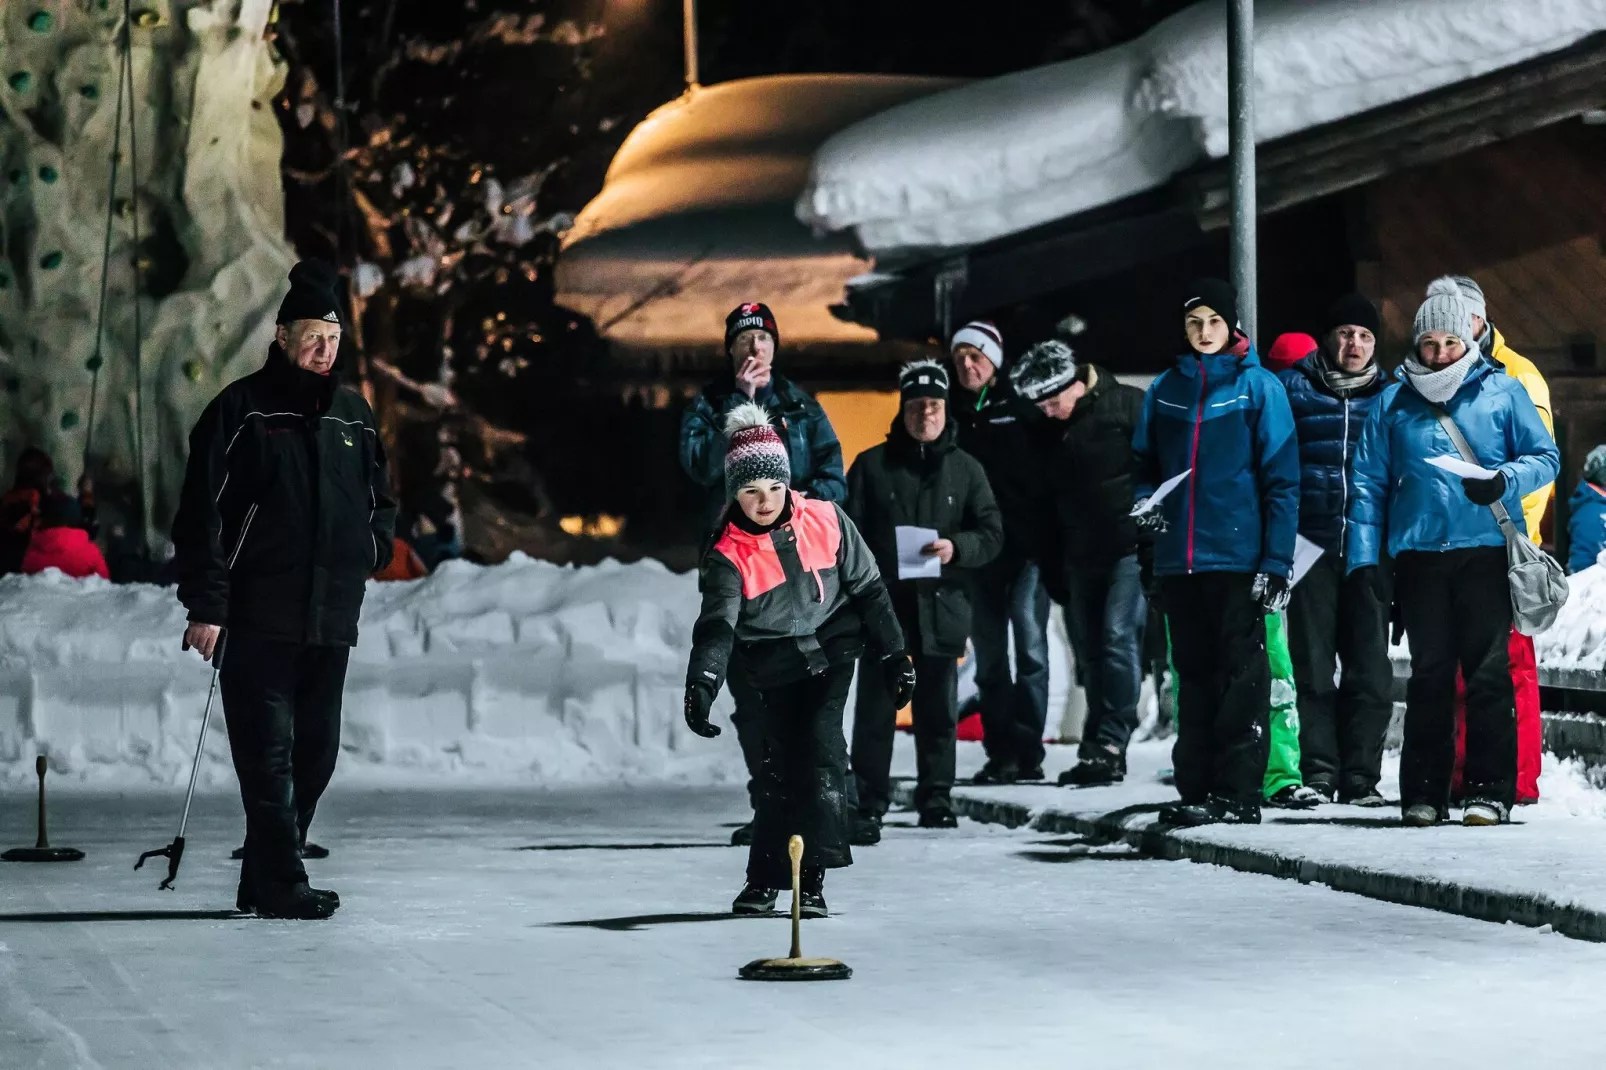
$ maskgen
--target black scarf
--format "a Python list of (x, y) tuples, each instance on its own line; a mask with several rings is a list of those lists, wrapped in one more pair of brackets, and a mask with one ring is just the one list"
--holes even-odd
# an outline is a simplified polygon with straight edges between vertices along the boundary
[(277, 389), (283, 392), (293, 410), (307, 416), (321, 416), (329, 412), (338, 383), (333, 373), (320, 375), (297, 366), (278, 343), (274, 342), (270, 347), (269, 359), (266, 367)]

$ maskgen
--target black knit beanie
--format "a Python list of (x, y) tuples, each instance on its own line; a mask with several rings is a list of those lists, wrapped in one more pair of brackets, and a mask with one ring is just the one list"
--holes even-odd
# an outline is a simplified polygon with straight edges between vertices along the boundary
[(339, 276), (334, 268), (323, 260), (309, 259), (297, 263), (289, 273), (290, 289), (279, 307), (276, 323), (283, 325), (299, 320), (319, 320), (332, 323), (342, 323), (338, 294)]
[(1364, 327), (1375, 336), (1381, 336), (1381, 318), (1375, 305), (1366, 297), (1359, 293), (1352, 293), (1339, 298), (1328, 310), (1322, 331), (1324, 337), (1339, 326), (1350, 325)]
[(1202, 306), (1211, 308), (1222, 317), (1233, 331), (1239, 330), (1238, 300), (1235, 288), (1226, 281), (1210, 278), (1199, 278), (1189, 283), (1184, 293), (1183, 309), (1184, 315), (1196, 308)]
[(766, 304), (756, 302), (748, 302), (738, 306), (728, 314), (725, 326), (725, 347), (728, 354), (737, 335), (745, 330), (754, 329), (762, 330), (770, 334), (777, 348), (779, 344), (778, 328), (774, 315)]

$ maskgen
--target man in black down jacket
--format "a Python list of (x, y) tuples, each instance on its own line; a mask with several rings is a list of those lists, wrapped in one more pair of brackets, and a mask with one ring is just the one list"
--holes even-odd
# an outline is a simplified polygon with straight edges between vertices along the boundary
[[(906, 365), (899, 374), (902, 409), (885, 442), (859, 455), (849, 472), (847, 511), (870, 547), (892, 598), (917, 675), (912, 708), (917, 756), (916, 806), (921, 827), (950, 828), (956, 825), (949, 798), (954, 776), (957, 709), (957, 659), (963, 654), (971, 626), (968, 570), (984, 565), (998, 554), (1003, 538), (998, 508), (980, 463), (956, 447), (954, 426), (947, 419), (948, 372), (935, 360)], [(897, 709), (877, 667), (860, 664), (852, 753), (859, 812), (854, 842), (874, 842), (891, 799), (889, 778)], [(895, 530), (902, 525), (935, 529), (939, 536), (923, 550), (941, 561), (941, 577), (900, 581)]]
[(1079, 765), (1061, 775), (1059, 783), (1077, 786), (1114, 783), (1124, 778), (1126, 748), (1137, 725), (1142, 672), (1141, 654), (1147, 611), (1139, 560), (1139, 532), (1131, 513), (1134, 497), (1133, 435), (1143, 406), (1144, 392), (1117, 382), (1109, 371), (1078, 362), (1069, 346), (1050, 339), (1025, 352), (1011, 373), (1017, 392), (1048, 416), (1038, 437), (1043, 469), (1050, 483), (1054, 521), (1043, 559), (1045, 570), (1058, 573), (1057, 595), (1064, 597), (1066, 625), (1087, 700), (1088, 715), (1079, 750)]
[[(993, 324), (976, 320), (957, 331), (950, 346), (955, 378), (948, 412), (958, 428), (958, 446), (980, 462), (996, 498), (1003, 523), (1004, 543), (998, 558), (972, 572), (973, 648), (987, 762), (974, 778), (978, 784), (1041, 779), (1049, 680), (1047, 628), (1050, 602), (1035, 560), (1043, 518), (1037, 504), (1039, 472), (1033, 462), (1030, 430), (1044, 419), (1033, 406), (1019, 397), (1001, 370), (1004, 358), (1001, 338)], [(1009, 663), (1011, 630), (1014, 637), (1014, 674)]]
[(359, 393), (340, 387), (332, 374), (342, 329), (333, 270), (308, 260), (291, 271), (291, 288), (279, 310), (276, 337), (263, 368), (229, 385), (208, 406), (193, 430), (180, 506), (173, 527), (180, 600), (189, 612), (184, 645), (219, 663), (224, 716), (246, 815), (245, 848), (237, 906), (267, 917), (314, 919), (331, 915), (340, 903), (334, 892), (311, 889), (298, 851), (338, 756), (342, 691), (367, 579), (391, 557), (395, 507), (373, 414)]

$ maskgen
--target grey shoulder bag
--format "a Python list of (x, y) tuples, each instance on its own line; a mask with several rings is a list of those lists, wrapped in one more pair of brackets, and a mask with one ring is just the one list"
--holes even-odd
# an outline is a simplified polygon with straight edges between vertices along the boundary
[[(1503, 502), (1497, 501), (1489, 506), (1505, 537), (1508, 567), (1508, 580), (1515, 627), (1522, 634), (1532, 636), (1541, 633), (1553, 624), (1569, 596), (1568, 580), (1562, 567), (1515, 526)], [(1439, 406), (1434, 406), (1438, 418), (1463, 460), (1473, 464), (1481, 464), (1447, 410)]]

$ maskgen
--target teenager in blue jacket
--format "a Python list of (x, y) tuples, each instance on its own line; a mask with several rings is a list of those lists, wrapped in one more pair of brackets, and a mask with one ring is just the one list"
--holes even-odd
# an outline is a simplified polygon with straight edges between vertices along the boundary
[[(1368, 419), (1354, 458), (1346, 559), (1351, 576), (1376, 567), (1385, 552), (1395, 560), (1394, 591), (1409, 639), (1411, 666), (1400, 775), (1404, 824), (1432, 825), (1447, 817), (1455, 749), (1456, 676), (1458, 665), (1466, 684), (1466, 744), (1463, 824), (1490, 825), (1506, 821), (1515, 797), (1517, 758), (1515, 696), (1509, 669), (1508, 643), (1513, 621), (1506, 569), (1505, 538), (1489, 506), (1501, 501), (1514, 522), (1522, 523), (1522, 497), (1554, 481), (1560, 468), (1558, 450), (1522, 384), (1482, 358), (1473, 340), (1472, 310), (1451, 279), (1433, 283), (1414, 321), (1415, 346)], [(1461, 456), (1441, 420), (1451, 418), (1490, 478), (1461, 478), (1429, 463), (1429, 458)]]
[(1586, 457), (1580, 481), (1569, 502), (1568, 539), (1569, 548), (1568, 573), (1574, 573), (1595, 564), (1602, 549), (1606, 547), (1606, 445), (1597, 445)]
[[(1259, 823), (1262, 786), (1267, 760), (1266, 712), (1271, 704), (1264, 616), (1286, 606), (1299, 508), (1299, 461), (1293, 421), (1286, 393), (1276, 377), (1261, 366), (1252, 344), (1237, 324), (1237, 295), (1229, 283), (1205, 278), (1189, 285), (1182, 308), (1189, 349), (1146, 393), (1134, 441), (1141, 526), (1155, 533), (1155, 572), (1179, 681), (1175, 776), (1181, 802), (1162, 815), (1170, 824)], [(1161, 482), (1185, 472), (1186, 479), (1150, 510), (1147, 501)]]

